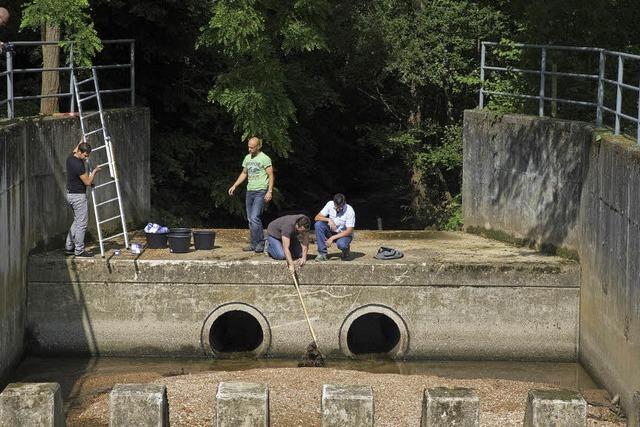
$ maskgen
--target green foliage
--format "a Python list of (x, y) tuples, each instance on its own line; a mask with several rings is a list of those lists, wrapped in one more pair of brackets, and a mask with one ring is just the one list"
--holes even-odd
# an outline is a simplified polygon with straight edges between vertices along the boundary
[(444, 132), (440, 140), (440, 144), (436, 146), (430, 146), (425, 151), (418, 153), (416, 161), (422, 168), (436, 167), (448, 171), (461, 170), (462, 166), (463, 155), (462, 128), (461, 124), (445, 125)]
[(446, 208), (445, 221), (441, 228), (451, 231), (456, 231), (461, 230), (464, 224), (463, 218), (462, 195), (458, 194), (455, 198), (452, 199)]
[(75, 64), (85, 66), (91, 64), (91, 58), (98, 52), (102, 50), (102, 45), (89, 15), (89, 0), (33, 0), (24, 4), (20, 29), (29, 28), (39, 30), (46, 24), (61, 28), (61, 45), (66, 48), (73, 43), (74, 58)]
[(235, 130), (241, 132), (243, 140), (252, 135), (260, 135), (280, 156), (286, 156), (291, 149), (289, 130), (290, 124), (296, 121), (296, 107), (292, 100), (289, 87), (296, 85), (295, 75), (287, 75), (287, 57), (327, 49), (323, 29), (329, 8), (326, 0), (298, 0), (291, 2), (278, 2), (254, 0), (220, 0), (213, 3), (210, 21), (201, 30), (198, 46), (218, 47), (227, 58), (228, 71), (219, 75), (209, 93), (208, 100), (218, 103), (233, 116)]
[[(527, 83), (524, 77), (521, 73), (510, 71), (505, 72), (487, 73), (487, 77), (484, 85), (484, 90), (514, 94), (527, 94)], [(516, 68), (522, 65), (523, 55), (523, 50), (516, 46), (516, 42), (510, 39), (502, 38), (499, 46), (491, 50), (494, 61), (492, 65), (498, 65), (509, 69)], [(525, 103), (523, 98), (502, 96), (498, 95), (488, 95), (487, 109), (503, 114), (510, 113), (525, 113)]]

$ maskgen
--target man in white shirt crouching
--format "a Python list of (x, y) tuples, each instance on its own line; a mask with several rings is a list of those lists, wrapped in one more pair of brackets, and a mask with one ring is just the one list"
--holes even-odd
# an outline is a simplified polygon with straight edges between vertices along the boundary
[(345, 196), (341, 193), (337, 193), (314, 218), (315, 222), (316, 241), (318, 249), (318, 255), (314, 261), (326, 261), (328, 258), (328, 249), (335, 242), (338, 249), (342, 251), (342, 259), (347, 261), (350, 260), (350, 244), (353, 238), (353, 232), (355, 225), (355, 212), (353, 208), (347, 204)]

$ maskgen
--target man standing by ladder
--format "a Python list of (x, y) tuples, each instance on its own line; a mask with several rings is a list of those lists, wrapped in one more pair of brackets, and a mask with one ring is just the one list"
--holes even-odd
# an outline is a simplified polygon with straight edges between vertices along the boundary
[(232, 196), (236, 188), (248, 177), (248, 181), (246, 197), (246, 211), (251, 237), (251, 241), (248, 247), (243, 248), (243, 251), (247, 251), (263, 252), (264, 248), (264, 235), (262, 222), (261, 218), (265, 203), (268, 203), (272, 198), (272, 193), (274, 185), (274, 175), (271, 160), (267, 155), (261, 152), (262, 142), (258, 137), (253, 137), (248, 140), (248, 151), (250, 153), (246, 155), (242, 164), (243, 170), (228, 191), (229, 195)]
[(85, 163), (91, 152), (91, 146), (85, 142), (80, 142), (66, 161), (67, 177), (67, 200), (73, 211), (74, 219), (66, 239), (65, 248), (65, 254), (80, 257), (91, 257), (92, 255), (84, 250), (84, 240), (85, 234), (88, 224), (88, 205), (87, 201), (86, 188), (92, 184), (97, 172), (100, 171), (100, 166), (96, 166), (91, 174), (86, 172)]

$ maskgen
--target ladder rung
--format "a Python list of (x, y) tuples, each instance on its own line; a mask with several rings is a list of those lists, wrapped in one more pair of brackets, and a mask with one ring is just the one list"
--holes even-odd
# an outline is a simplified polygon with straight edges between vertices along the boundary
[(100, 206), (114, 201), (118, 200), (118, 197), (116, 197), (99, 203), (97, 204), (96, 205), (96, 206)]
[(89, 100), (98, 96), (97, 95), (95, 92), (94, 94), (84, 98), (80, 98), (79, 101), (79, 103)]
[(112, 217), (105, 220), (99, 221), (99, 224), (101, 224), (111, 221), (115, 219), (121, 218), (121, 215), (117, 215), (117, 216)]
[(100, 114), (100, 111), (97, 111), (90, 113), (84, 116), (81, 116), (81, 120), (82, 118), (83, 120), (96, 115)]
[(104, 149), (106, 148), (106, 144), (99, 146), (95, 148), (92, 148), (92, 152), (94, 152), (98, 150)]
[(110, 181), (97, 185), (93, 187), (94, 190), (101, 187), (111, 184), (115, 183), (116, 181), (117, 180), (114, 180)]
[(84, 135), (86, 137), (90, 135), (94, 134), (103, 130), (103, 127), (101, 127), (99, 128), (89, 132)]
[(121, 233), (105, 238), (101, 239), (104, 241), (108, 240), (124, 235), (124, 231), (123, 233)]
[(101, 168), (105, 166), (108, 166), (109, 164), (109, 162), (107, 162), (97, 165)]
[(94, 77), (90, 77), (90, 78), (85, 79), (79, 82), (76, 82), (77, 85), (81, 85), (90, 81), (94, 80)]

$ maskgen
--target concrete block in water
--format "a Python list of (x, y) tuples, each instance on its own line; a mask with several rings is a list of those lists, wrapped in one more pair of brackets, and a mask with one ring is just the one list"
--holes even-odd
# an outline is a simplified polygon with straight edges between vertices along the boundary
[(240, 382), (221, 382), (218, 387), (216, 398), (217, 404), (217, 427), (256, 427), (260, 426), (269, 427), (269, 393), (267, 384), (263, 384)]
[(359, 385), (342, 385), (326, 384), (323, 386), (322, 401), (322, 427), (341, 427), (345, 426), (354, 427), (370, 427), (374, 425), (374, 406), (373, 391), (371, 386)]
[(166, 386), (153, 384), (116, 384), (110, 393), (109, 406), (109, 423), (110, 427), (125, 427), (129, 426), (150, 427), (167, 427), (169, 424), (169, 417)]
[(586, 427), (587, 411), (587, 404), (581, 394), (575, 391), (565, 390), (538, 390), (534, 389), (529, 391), (524, 424), (525, 427)]
[(479, 398), (475, 390), (466, 388), (451, 388), (436, 387), (438, 388), (425, 389), (423, 397), (421, 423), (421, 427), (446, 427), (450, 426), (477, 427), (479, 424)]
[(51, 427), (62, 427), (66, 426), (65, 416), (63, 410), (61, 391), (58, 383), (10, 383), (0, 395), (0, 427), (26, 426)]

